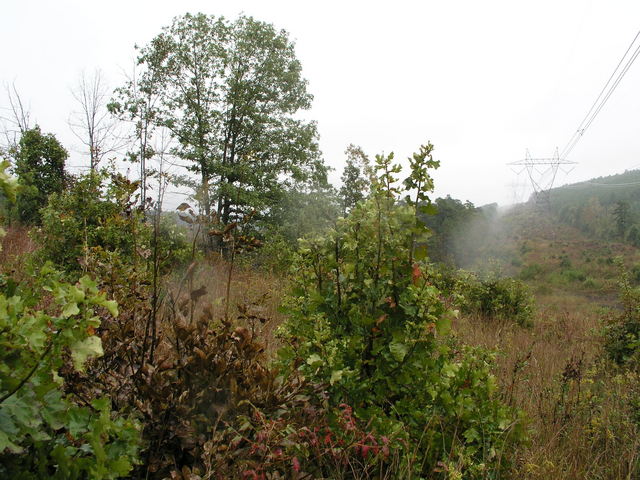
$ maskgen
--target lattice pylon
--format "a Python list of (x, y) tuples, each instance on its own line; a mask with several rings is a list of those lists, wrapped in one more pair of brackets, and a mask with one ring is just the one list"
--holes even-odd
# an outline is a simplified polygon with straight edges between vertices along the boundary
[(550, 202), (550, 192), (553, 187), (555, 181), (559, 170), (567, 174), (574, 168), (577, 162), (569, 161), (561, 158), (557, 147), (553, 156), (549, 158), (532, 158), (527, 148), (524, 160), (508, 163), (514, 173), (519, 175), (526, 171), (533, 190), (534, 199), (537, 205), (548, 206)]

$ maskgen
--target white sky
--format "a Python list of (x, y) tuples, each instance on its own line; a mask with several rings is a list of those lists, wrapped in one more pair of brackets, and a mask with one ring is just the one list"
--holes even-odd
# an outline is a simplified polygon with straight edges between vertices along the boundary
[[(121, 84), (135, 57), (134, 44), (144, 45), (177, 15), (197, 11), (234, 18), (240, 11), (289, 31), (315, 99), (309, 117), (318, 121), (321, 146), (326, 162), (336, 169), (331, 178), (337, 184), (344, 161), (344, 150), (349, 143), (360, 144), (369, 154), (394, 151), (401, 160), (430, 139), (443, 166), (435, 174), (437, 196), (446, 194), (481, 205), (492, 202), (511, 203), (519, 192), (513, 183), (522, 182), (505, 164), (523, 158), (527, 147), (533, 156), (550, 157), (556, 146), (564, 147), (640, 27), (640, 3), (636, 0), (518, 0), (338, 1), (293, 1), (243, 0), (123, 1), (3, 0), (0, 6), (1, 84), (14, 82), (42, 130), (54, 133), (72, 153), (81, 147), (67, 125), (69, 115), (76, 108), (69, 89), (76, 84), (81, 71), (99, 67), (112, 87)], [(624, 171), (640, 164), (640, 61), (634, 65), (570, 157), (580, 165), (568, 176), (559, 175), (561, 184)], [(70, 162), (76, 165), (89, 163), (76, 152)], [(5, 96), (0, 96), (0, 107), (6, 106)]]

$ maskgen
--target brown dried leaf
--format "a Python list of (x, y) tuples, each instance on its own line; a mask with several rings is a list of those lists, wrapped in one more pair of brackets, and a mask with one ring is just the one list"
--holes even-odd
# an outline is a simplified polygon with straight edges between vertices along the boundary
[(223, 233), (225, 233), (225, 234), (229, 232), (233, 229), (237, 227), (237, 222), (233, 222), (225, 226)]
[(194, 290), (190, 293), (190, 297), (193, 302), (197, 302), (198, 300), (199, 299), (207, 293), (205, 286), (203, 286), (199, 288), (195, 290)]

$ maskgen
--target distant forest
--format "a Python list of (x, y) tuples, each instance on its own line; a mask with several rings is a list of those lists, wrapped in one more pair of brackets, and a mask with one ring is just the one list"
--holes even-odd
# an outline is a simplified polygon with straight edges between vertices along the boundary
[(575, 227), (588, 234), (598, 238), (624, 241), (636, 246), (640, 246), (640, 170), (632, 170), (624, 173), (594, 179), (553, 189), (550, 196), (552, 213), (559, 221)]

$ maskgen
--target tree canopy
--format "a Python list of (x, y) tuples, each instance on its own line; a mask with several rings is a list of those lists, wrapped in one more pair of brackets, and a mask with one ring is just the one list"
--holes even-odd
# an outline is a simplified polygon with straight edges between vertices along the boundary
[[(187, 14), (177, 18), (147, 45), (141, 49), (139, 60), (142, 70), (138, 85), (142, 91), (159, 95), (152, 116), (144, 111), (145, 118), (152, 118), (155, 124), (169, 129), (177, 142), (174, 153), (186, 162), (186, 167), (199, 176), (198, 188), (200, 204), (204, 214), (216, 213), (220, 221), (227, 223), (251, 210), (265, 210), (274, 205), (289, 187), (312, 178), (324, 177), (326, 172), (319, 156), (316, 125), (295, 116), (300, 111), (310, 108), (312, 97), (307, 91), (307, 82), (302, 76), (302, 68), (286, 32), (277, 30), (271, 25), (243, 15), (234, 21), (202, 14)], [(136, 112), (138, 105), (132, 101), (131, 88), (119, 89), (119, 98), (112, 105), (114, 110)]]
[(53, 134), (42, 134), (40, 127), (37, 126), (23, 133), (17, 146), (12, 153), (15, 160), (15, 171), (20, 183), (15, 209), (16, 215), (21, 221), (28, 223), (39, 223), (40, 219), (39, 210), (46, 205), (48, 197), (51, 193), (63, 191), (65, 179), (64, 168), (68, 153)]

